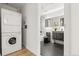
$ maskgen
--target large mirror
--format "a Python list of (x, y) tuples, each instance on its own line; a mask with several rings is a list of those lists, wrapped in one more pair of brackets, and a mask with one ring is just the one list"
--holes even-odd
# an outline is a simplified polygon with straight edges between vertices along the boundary
[(45, 27), (51, 27), (51, 18), (47, 18), (49, 19), (45, 19)]

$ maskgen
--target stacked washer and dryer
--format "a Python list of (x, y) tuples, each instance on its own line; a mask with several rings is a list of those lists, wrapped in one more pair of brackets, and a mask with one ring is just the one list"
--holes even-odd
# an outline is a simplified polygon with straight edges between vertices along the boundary
[(1, 31), (0, 35), (1, 33), (0, 38), (1, 36), (0, 43), (0, 49), (1, 55), (6, 55), (19, 50), (22, 48), (22, 42), (21, 35), (22, 34), (21, 31), (22, 26), (21, 28), (22, 19), (22, 15), (20, 13), (13, 11), (7, 9), (1, 8), (1, 22), (0, 20), (1, 24)]

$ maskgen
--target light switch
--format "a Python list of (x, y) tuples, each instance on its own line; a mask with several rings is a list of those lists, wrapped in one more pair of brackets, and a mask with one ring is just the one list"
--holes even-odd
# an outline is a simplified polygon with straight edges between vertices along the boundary
[(27, 25), (25, 25), (25, 29), (27, 29)]

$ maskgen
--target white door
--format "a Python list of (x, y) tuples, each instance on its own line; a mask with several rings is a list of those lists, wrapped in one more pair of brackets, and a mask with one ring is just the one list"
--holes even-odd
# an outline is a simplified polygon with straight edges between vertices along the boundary
[[(21, 49), (22, 47), (21, 48), (22, 44), (21, 41), (22, 43), (21, 38), (21, 18), (22, 18), (20, 13), (9, 10), (5, 9), (2, 8), (1, 11), (1, 32), (2, 38), (1, 36), (1, 41), (2, 45), (1, 43), (2, 47), (2, 55), (6, 55), (10, 53), (14, 52)], [(16, 39), (16, 43), (11, 45), (10, 43), (9, 45), (9, 39), (12, 37), (12, 33), (20, 33), (16, 35), (17, 34), (14, 35)], [(18, 38), (20, 39), (17, 39)], [(6, 42), (6, 43), (5, 44), (5, 42)]]

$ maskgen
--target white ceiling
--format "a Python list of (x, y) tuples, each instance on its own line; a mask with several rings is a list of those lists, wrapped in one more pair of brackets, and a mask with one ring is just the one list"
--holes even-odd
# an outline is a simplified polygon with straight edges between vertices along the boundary
[(43, 12), (47, 12), (51, 10), (56, 9), (63, 7), (64, 9), (64, 4), (62, 3), (44, 3), (42, 4), (41, 2), (41, 11)]
[[(41, 8), (40, 6), (41, 9), (41, 13), (49, 13), (49, 11), (52, 11), (50, 12), (55, 11), (59, 9), (64, 8), (64, 3), (40, 3)], [(26, 4), (28, 3), (8, 3), (8, 5), (10, 5), (16, 8), (20, 8), (19, 9), (21, 8)]]
[(16, 8), (20, 8), (24, 6), (26, 3), (9, 3), (7, 4)]
[[(41, 9), (45, 11), (47, 11), (51, 9), (59, 8), (60, 7), (64, 7), (64, 4), (62, 3), (41, 3), (40, 6), (41, 4)], [(14, 7), (19, 8), (20, 8), (26, 4), (28, 3), (6, 3)]]

